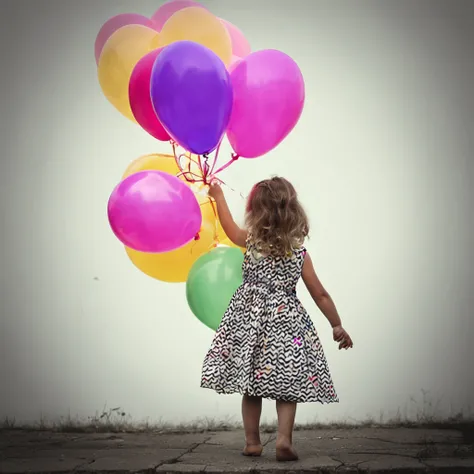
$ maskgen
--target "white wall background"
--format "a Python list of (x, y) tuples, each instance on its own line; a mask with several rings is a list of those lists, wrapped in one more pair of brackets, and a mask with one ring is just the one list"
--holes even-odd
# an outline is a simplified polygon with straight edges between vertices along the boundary
[[(307, 103), (301, 121), (290, 137), (266, 158), (238, 162), (222, 176), (230, 185), (247, 194), (254, 181), (273, 174), (283, 174), (297, 185), (314, 227), (309, 246), (321, 278), (332, 294), (355, 341), (353, 352), (338, 352), (327, 323), (304, 293), (300, 294), (319, 329), (342, 403), (332, 406), (302, 405), (298, 421), (353, 419), (394, 415), (399, 410), (413, 416), (424, 407), (409, 401), (426, 389), (440, 417), (468, 407), (474, 399), (473, 350), (473, 219), (474, 70), (471, 45), (474, 40), (474, 23), (470, 0), (425, 1), (321, 0), (284, 2), (212, 0), (205, 2), (214, 13), (231, 21), (244, 30), (254, 49), (278, 48), (292, 56), (301, 67), (307, 83)], [(207, 416), (216, 418), (239, 417), (240, 398), (219, 396), (199, 388), (201, 363), (213, 334), (193, 317), (185, 301), (184, 285), (171, 285), (153, 281), (134, 268), (109, 228), (105, 212), (108, 196), (130, 161), (150, 152), (169, 152), (169, 146), (157, 142), (120, 115), (102, 96), (97, 80), (93, 46), (98, 29), (111, 15), (133, 11), (150, 16), (160, 4), (157, 0), (115, 1), (3, 1), (1, 16), (1, 208), (0, 415), (29, 420), (71, 414), (90, 416), (105, 405), (120, 406), (138, 420), (148, 417), (176, 422)], [(243, 216), (243, 204), (237, 195), (230, 196), (236, 215)], [(272, 405), (265, 406), (265, 418), (274, 418)]]

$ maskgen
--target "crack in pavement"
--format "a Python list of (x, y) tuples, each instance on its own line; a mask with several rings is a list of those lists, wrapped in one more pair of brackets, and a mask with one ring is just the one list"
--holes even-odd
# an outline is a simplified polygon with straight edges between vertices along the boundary
[(84, 468), (93, 464), (96, 462), (96, 459), (91, 459), (93, 460), (88, 461), (77, 466), (72, 470), (75, 472), (81, 470)]
[[(375, 437), (367, 437), (337, 437), (337, 440), (355, 440), (360, 439), (365, 440), (374, 441), (402, 446), (423, 446), (427, 444), (445, 445), (449, 446), (454, 445), (458, 445), (459, 441), (455, 440), (448, 442), (438, 443), (435, 441), (427, 439), (423, 441), (415, 442), (409, 443), (411, 442), (406, 442), (394, 440), (383, 439)], [(332, 437), (321, 438), (328, 440), (333, 439)]]
[(336, 466), (336, 471), (340, 471), (339, 470), (347, 467), (350, 468), (355, 467), (357, 470), (359, 466), (359, 465), (363, 463), (365, 461), (361, 461), (350, 463), (343, 462), (342, 460), (332, 457), (329, 458), (341, 464), (337, 467)]
[[(224, 446), (226, 445), (222, 443), (208, 442), (208, 441), (213, 438), (211, 437), (203, 443), (201, 444), (205, 444), (208, 446)], [(276, 435), (271, 435), (266, 441), (262, 443), (262, 446), (265, 447), (270, 443), (276, 440)]]
[[(381, 451), (375, 452), (370, 452), (358, 451), (356, 452), (351, 452), (351, 454), (358, 455), (364, 455), (385, 456), (389, 456), (405, 458), (408, 458), (421, 462), (421, 458), (415, 455), (410, 455), (405, 453), (401, 454), (402, 453), (385, 452)], [(362, 463), (366, 462), (370, 462), (368, 461), (362, 461)]]
[(274, 441), (275, 439), (276, 441), (276, 435), (270, 435), (267, 441), (262, 444), (263, 447), (266, 447), (269, 443)]
[(192, 444), (188, 449), (177, 457), (167, 460), (165, 460), (153, 468), (152, 467), (152, 472), (154, 472), (160, 467), (164, 465), (170, 465), (177, 464), (179, 463), (181, 458), (187, 454), (189, 454), (193, 453), (195, 449), (196, 449), (200, 446), (207, 443), (212, 437), (213, 436), (210, 436), (202, 442)]
[[(405, 454), (394, 453), (386, 452), (369, 452), (359, 451), (357, 452), (351, 452), (351, 454), (358, 455), (373, 455), (377, 457), (381, 455), (385, 456), (402, 457), (412, 459), (420, 464), (427, 469), (431, 467), (424, 460), (416, 456)], [(336, 472), (345, 468), (354, 468), (358, 470), (364, 464), (372, 462), (371, 460), (367, 461), (368, 460), (346, 463), (341, 460), (331, 456), (333, 460), (342, 464), (336, 468)]]
[[(38, 457), (47, 459), (42, 472), (49, 472), (49, 462), (63, 473), (67, 465), (60, 465), (65, 454), (72, 474), (127, 472), (138, 474), (159, 474), (159, 470), (181, 472), (210, 470), (215, 472), (222, 464), (222, 454), (214, 456), (218, 449), (225, 446), (234, 454), (240, 442), (237, 435), (228, 437), (213, 432), (190, 438), (178, 439), (179, 443), (171, 442), (166, 436), (158, 438), (158, 442), (132, 438), (128, 447), (128, 438), (123, 437), (124, 443), (107, 443), (120, 438), (113, 436), (104, 437), (88, 436), (70, 438), (65, 436), (67, 444), (52, 438), (40, 443), (32, 434), (33, 441), (26, 442), (27, 438), (21, 438), (18, 447), (12, 440), (2, 439), (0, 461), (7, 460), (13, 462), (23, 458), (31, 464), (43, 451), (47, 453)], [(318, 461), (318, 472), (337, 472), (338, 474), (364, 472), (368, 469), (384, 471), (400, 468), (404, 472), (436, 472), (461, 459), (468, 458), (462, 472), (470, 472), (473, 445), (461, 444), (463, 439), (450, 431), (442, 436), (427, 432), (415, 433), (411, 430), (408, 437), (402, 432), (393, 434), (382, 432), (351, 433), (347, 431), (339, 436), (319, 436), (320, 433), (308, 433), (303, 439), (308, 455), (326, 458)], [(225, 459), (226, 471), (243, 470), (248, 474), (274, 471), (272, 466), (267, 467), (263, 459), (252, 466), (229, 465)], [(274, 451), (274, 443), (277, 438), (277, 433), (266, 433), (262, 438), (262, 446), (270, 451)], [(139, 456), (145, 447), (147, 459), (142, 461)], [(119, 458), (115, 459), (114, 452), (117, 448), (121, 450)], [(433, 458), (441, 458), (440, 462), (433, 462)], [(138, 469), (128, 472), (128, 467)], [(84, 444), (76, 440), (86, 440)]]

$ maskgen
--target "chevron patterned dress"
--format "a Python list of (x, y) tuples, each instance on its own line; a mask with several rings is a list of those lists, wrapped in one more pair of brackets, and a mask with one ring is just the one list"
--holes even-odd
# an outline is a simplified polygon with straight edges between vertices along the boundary
[(203, 364), (201, 387), (211, 389), (222, 394), (240, 393), (269, 399), (301, 403), (308, 402), (330, 403), (339, 401), (335, 391), (326, 359), (316, 330), (308, 314), (297, 297), (296, 286), (301, 276), (306, 250), (302, 248), (294, 251), (291, 257), (266, 257), (261, 255), (249, 240), (243, 264), (243, 283), (236, 291), (222, 319)]

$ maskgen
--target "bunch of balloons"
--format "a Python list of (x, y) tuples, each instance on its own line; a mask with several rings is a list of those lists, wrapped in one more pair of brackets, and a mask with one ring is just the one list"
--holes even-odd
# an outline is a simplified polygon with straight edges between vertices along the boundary
[[(187, 300), (194, 314), (210, 328), (216, 329), (231, 297), (241, 280), (242, 249), (235, 248), (222, 230), (213, 201), (207, 196), (207, 186), (224, 170), (239, 158), (257, 158), (274, 149), (294, 128), (302, 113), (305, 97), (304, 79), (296, 63), (285, 53), (275, 50), (252, 51), (242, 31), (227, 21), (216, 17), (200, 4), (190, 0), (171, 0), (162, 5), (150, 19), (138, 14), (123, 14), (113, 17), (104, 24), (96, 38), (95, 49), (99, 82), (105, 96), (116, 109), (156, 139), (171, 144), (173, 154), (153, 154), (141, 157), (131, 163), (111, 195), (108, 204), (108, 217), (112, 230), (125, 247), (127, 254), (134, 265), (147, 275), (164, 282), (186, 282)], [(233, 150), (230, 160), (218, 167), (219, 149), (225, 135)]]

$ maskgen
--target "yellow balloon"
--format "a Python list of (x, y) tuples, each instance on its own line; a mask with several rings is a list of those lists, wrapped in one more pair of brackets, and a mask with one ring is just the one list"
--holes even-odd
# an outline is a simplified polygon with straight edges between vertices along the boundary
[(112, 34), (105, 44), (98, 62), (98, 77), (100, 85), (105, 96), (117, 110), (132, 121), (136, 122), (131, 109), (129, 99), (129, 83), (134, 67), (143, 56), (154, 49), (153, 44), (155, 44), (159, 35), (155, 30), (142, 25), (128, 25), (120, 28)]
[(220, 57), (226, 66), (230, 65), (232, 58), (232, 45), (230, 36), (226, 28), (218, 18), (208, 11), (199, 7), (189, 7), (178, 11), (171, 16), (164, 25), (160, 33), (159, 37), (155, 38), (155, 47), (163, 47), (178, 41), (186, 40), (201, 44), (211, 50), (219, 57)]
[(140, 171), (155, 170), (165, 172), (172, 175), (179, 175), (180, 170), (173, 155), (159, 154), (149, 154), (141, 157), (133, 161), (127, 168), (122, 177), (124, 179), (129, 176)]
[(209, 215), (208, 219), (214, 221), (215, 235), (215, 243), (225, 245), (231, 247), (239, 248), (245, 254), (245, 249), (240, 247), (236, 245), (229, 239), (224, 230), (217, 215), (217, 210), (214, 203), (214, 210), (213, 206), (209, 200), (207, 200), (207, 203), (202, 204), (201, 209), (204, 216), (205, 212), (207, 217)]

